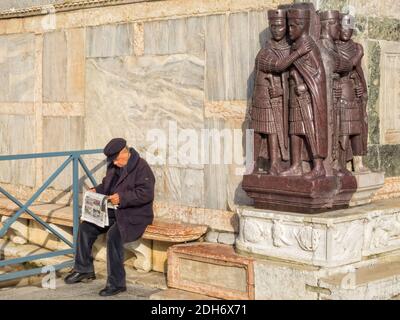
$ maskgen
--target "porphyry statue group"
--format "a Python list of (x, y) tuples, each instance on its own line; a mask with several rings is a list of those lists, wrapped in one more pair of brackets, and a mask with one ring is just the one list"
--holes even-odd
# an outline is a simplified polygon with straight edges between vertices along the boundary
[[(352, 175), (352, 169), (348, 170), (348, 165), (354, 156), (366, 155), (368, 129), (366, 108), (368, 95), (366, 82), (361, 66), (361, 61), (364, 54), (362, 46), (352, 40), (354, 30), (355, 20), (353, 16), (334, 10), (318, 12), (312, 9), (287, 8), (268, 11), (270, 38), (257, 56), (255, 68), (255, 83), (250, 114), (251, 119), (250, 128), (254, 130), (254, 173), (262, 173), (278, 176), (301, 176), (305, 179), (315, 179), (329, 175)], [(262, 158), (270, 160), (264, 162)]]

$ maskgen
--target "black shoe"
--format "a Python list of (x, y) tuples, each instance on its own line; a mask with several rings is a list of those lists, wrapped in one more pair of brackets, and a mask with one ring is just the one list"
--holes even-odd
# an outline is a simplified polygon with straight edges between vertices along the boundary
[(114, 287), (107, 287), (103, 289), (99, 292), (100, 297), (101, 296), (112, 296), (118, 294), (127, 290), (126, 287), (112, 288)]
[(64, 280), (64, 282), (67, 284), (72, 284), (81, 282), (85, 282), (96, 279), (95, 273), (93, 272), (87, 273), (71, 272)]

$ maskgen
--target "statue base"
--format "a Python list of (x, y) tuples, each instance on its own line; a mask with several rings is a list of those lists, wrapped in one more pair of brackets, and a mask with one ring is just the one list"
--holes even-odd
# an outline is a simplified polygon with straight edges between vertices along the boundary
[(273, 176), (261, 173), (244, 175), (242, 187), (247, 193), (254, 200), (256, 208), (305, 213), (320, 213), (325, 211), (341, 209), (349, 207), (350, 202), (354, 194), (357, 190), (357, 179), (353, 176), (341, 176), (343, 177), (329, 176), (323, 177), (311, 180), (304, 179), (303, 177), (291, 177)]
[(240, 229), (235, 244), (235, 250), (240, 255), (253, 258), (255, 291), (257, 299), (390, 299), (400, 294), (400, 208), (399, 199), (377, 201), (372, 204), (313, 215), (240, 207), (237, 211), (240, 218)]

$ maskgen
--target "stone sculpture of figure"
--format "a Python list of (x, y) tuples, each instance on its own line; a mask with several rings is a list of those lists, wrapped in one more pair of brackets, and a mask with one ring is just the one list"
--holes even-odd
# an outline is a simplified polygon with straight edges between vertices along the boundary
[(367, 144), (368, 126), (366, 109), (368, 96), (367, 91), (367, 86), (361, 65), (361, 60), (363, 56), (363, 49), (361, 45), (354, 42), (351, 38), (353, 34), (353, 24), (354, 18), (349, 15), (344, 15), (342, 18), (340, 37), (336, 42), (340, 55), (352, 61), (353, 67), (348, 71), (340, 72), (340, 83), (341, 93), (339, 107), (340, 123), (338, 135), (339, 137), (339, 166), (341, 174), (351, 174), (346, 168), (347, 161), (352, 159), (353, 156), (357, 155), (361, 156), (367, 154)]
[[(269, 10), (268, 15), (272, 39), (267, 44), (265, 48), (260, 51), (256, 59), (256, 76), (251, 115), (252, 128), (255, 132), (254, 143), (254, 154), (256, 163), (260, 154), (262, 139), (267, 139), (270, 162), (269, 175), (278, 175), (282, 170), (282, 160), (286, 161), (289, 160), (288, 123), (288, 102), (289, 98), (288, 79), (288, 72), (285, 72), (294, 61), (311, 50), (310, 44), (308, 42), (299, 50), (290, 52), (290, 46), (287, 40), (287, 29), (286, 10)], [(255, 171), (259, 170), (257, 165)]]
[[(328, 93), (328, 113), (330, 112), (333, 124), (329, 131), (332, 138), (331, 146), (332, 158), (331, 156), (332, 161), (338, 160), (337, 171), (340, 176), (343, 172), (340, 159), (339, 134), (341, 124), (340, 121), (340, 101), (342, 90), (339, 74), (350, 72), (357, 63), (357, 58), (344, 55), (340, 54), (337, 45), (341, 33), (340, 14), (338, 10), (330, 10), (319, 13), (321, 25), (321, 37), (320, 41), (325, 54), (323, 55), (326, 59), (325, 64), (328, 83), (327, 87)], [(330, 83), (328, 79), (333, 80)]]
[[(288, 18), (290, 40), (294, 41), (291, 51), (301, 50), (306, 42), (313, 44), (310, 52), (296, 60), (290, 72), (290, 94), (289, 131), (291, 142), (291, 167), (280, 175), (284, 176), (298, 176), (302, 175), (306, 179), (312, 179), (325, 176), (326, 172), (324, 166), (323, 161), (327, 156), (327, 122), (326, 77), (321, 55), (319, 49), (314, 41), (309, 35), (310, 19), (310, 10), (289, 9), (287, 14)], [(303, 147), (307, 149), (309, 158), (313, 161), (312, 170), (303, 175), (302, 160)]]

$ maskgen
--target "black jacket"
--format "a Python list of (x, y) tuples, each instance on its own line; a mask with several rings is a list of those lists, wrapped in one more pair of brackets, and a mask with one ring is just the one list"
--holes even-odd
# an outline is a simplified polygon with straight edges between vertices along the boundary
[[(124, 243), (135, 241), (142, 236), (147, 226), (152, 223), (154, 215), (153, 208), (155, 177), (150, 167), (144, 159), (142, 159), (136, 150), (132, 148), (130, 148), (131, 155), (126, 168), (128, 170), (123, 170), (119, 179), (116, 184), (114, 193), (118, 193), (120, 198), (120, 203), (115, 213), (118, 227)], [(102, 183), (95, 188), (97, 192), (102, 194), (111, 195), (111, 183), (117, 167), (110, 163), (107, 168), (106, 176), (103, 179)]]

